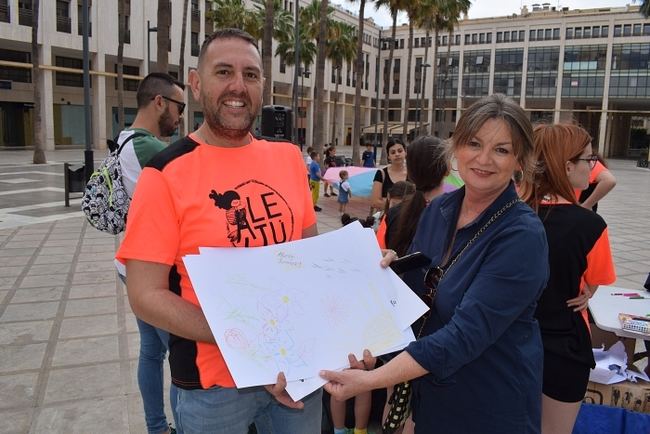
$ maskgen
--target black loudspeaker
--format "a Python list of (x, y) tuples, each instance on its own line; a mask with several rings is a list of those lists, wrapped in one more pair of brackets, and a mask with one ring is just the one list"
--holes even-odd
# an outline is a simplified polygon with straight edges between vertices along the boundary
[(271, 138), (282, 139), (289, 141), (292, 141), (292, 110), (288, 107), (276, 105), (267, 105), (262, 108), (261, 129), (262, 136)]

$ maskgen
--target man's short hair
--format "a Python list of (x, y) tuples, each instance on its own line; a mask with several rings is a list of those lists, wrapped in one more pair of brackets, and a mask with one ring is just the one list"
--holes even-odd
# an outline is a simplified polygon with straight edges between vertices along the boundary
[(136, 97), (138, 109), (145, 107), (158, 95), (162, 95), (168, 97), (172, 97), (173, 87), (177, 86), (184, 90), (185, 85), (166, 73), (154, 72), (147, 75), (139, 84)]
[(202, 44), (199, 54), (198, 61), (198, 65), (200, 66), (203, 58), (208, 47), (214, 40), (221, 39), (228, 39), (237, 38), (245, 41), (253, 45), (259, 54), (259, 47), (256, 39), (247, 32), (243, 30), (235, 28), (225, 28), (217, 30), (208, 36), (206, 38)]

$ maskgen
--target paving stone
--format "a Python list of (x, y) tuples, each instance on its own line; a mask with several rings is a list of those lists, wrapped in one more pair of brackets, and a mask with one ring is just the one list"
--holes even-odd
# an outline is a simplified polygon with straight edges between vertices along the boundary
[(115, 272), (116, 268), (114, 263), (111, 259), (110, 261), (100, 262), (78, 262), (75, 269), (75, 273), (82, 273), (100, 271), (111, 271)]
[(45, 320), (54, 318), (56, 316), (60, 302), (42, 302), (40, 303), (33, 303), (11, 304), (8, 305), (4, 313), (0, 318), (0, 322), (30, 321), (37, 320)]
[(15, 239), (5, 245), (5, 248), (11, 249), (28, 248), (37, 248), (41, 245), (42, 241), (40, 240), (30, 240), (16, 241)]
[[(15, 248), (7, 249), (9, 248), (0, 249), (0, 258), (8, 257), (25, 256), (31, 256), (35, 252), (36, 248)], [(0, 259), (0, 264), (5, 260)]]
[(45, 341), (49, 339), (54, 320), (49, 320), (47, 321), (29, 321), (10, 323), (3, 323), (0, 329), (0, 345), (17, 344), (27, 344)]
[(105, 298), (85, 299), (71, 300), (67, 301), (64, 316), (67, 317), (83, 316), (116, 313), (117, 310), (116, 305), (116, 297), (107, 297)]
[(10, 410), (0, 411), (0, 420), (2, 420), (2, 425), (0, 428), (3, 433), (28, 433), (31, 422), (33, 411), (32, 409), (24, 409), (20, 410)]
[(35, 433), (67, 433), (74, 434), (97, 433), (117, 433), (138, 432), (129, 430), (128, 422), (127, 405), (123, 397), (86, 399), (82, 401), (50, 406), (42, 409), (36, 421)]
[(68, 264), (72, 262), (74, 258), (74, 254), (71, 253), (67, 254), (52, 254), (54, 255), (47, 254), (45, 255), (41, 254), (36, 257), (34, 264), (38, 265), (47, 264), (57, 264), (61, 263)]
[(12, 277), (0, 277), (0, 290), (7, 289), (12, 289), (18, 277), (14, 276)]
[(71, 339), (58, 341), (56, 347), (52, 362), (52, 366), (56, 367), (109, 361), (119, 359), (118, 340), (117, 335), (109, 336)]
[(12, 303), (20, 303), (44, 301), (56, 301), (61, 299), (64, 287), (60, 286), (48, 286), (50, 287), (30, 288), (22, 288), (17, 290), (11, 300)]
[(113, 262), (115, 255), (115, 251), (106, 251), (108, 252), (96, 253), (84, 253), (79, 255), (78, 260), (80, 262), (96, 261), (101, 262)]
[(31, 257), (32, 256), (18, 256), (14, 257), (4, 257), (0, 258), (0, 264), (2, 264), (2, 266), (21, 266), (27, 264)]
[(139, 332), (131, 332), (127, 334), (128, 356), (131, 359), (136, 359), (139, 357), (140, 347), (140, 336)]
[(1, 267), (0, 268), (0, 278), (7, 277), (16, 277), (20, 275), (23, 271), (25, 267), (23, 266), (3, 266)]
[(72, 253), (70, 250), (69, 246), (58, 246), (54, 247), (44, 247), (41, 249), (39, 254), (44, 255), (57, 255), (68, 254)]
[(83, 400), (107, 397), (121, 396), (123, 391), (119, 363), (104, 363), (89, 366), (51, 369), (45, 392), (44, 403), (49, 404), (57, 402), (72, 400)]
[(76, 237), (72, 238), (60, 239), (50, 239), (45, 243), (43, 245), (44, 248), (55, 247), (69, 247), (73, 251), (79, 243), (79, 239)]
[(116, 296), (116, 291), (115, 282), (102, 282), (97, 284), (75, 285), (71, 286), (68, 298), (70, 299), (87, 298), (92, 298), (112, 296)]
[(67, 283), (68, 275), (67, 273), (65, 274), (39, 275), (29, 276), (24, 277), (20, 285), (21, 288), (31, 288), (47, 286), (54, 285), (64, 285)]
[(10, 375), (0, 375), (0, 409), (27, 407), (33, 406), (36, 384), (38, 377), (38, 373), (18, 373)]
[(106, 335), (114, 335), (118, 333), (117, 314), (111, 314), (109, 315), (96, 315), (87, 317), (71, 318), (66, 318), (62, 321), (58, 339), (62, 339)]
[(31, 266), (28, 272), (29, 276), (48, 275), (56, 275), (63, 274), (67, 275), (70, 270), (71, 263), (57, 263), (55, 264), (35, 264)]
[(37, 343), (39, 344), (17, 345), (4, 345), (0, 347), (0, 373), (4, 374), (11, 372), (35, 369), (40, 369), (42, 364), (43, 358), (45, 354), (47, 343)]
[(126, 332), (139, 332), (135, 315), (131, 312), (132, 313), (125, 313), (125, 326)]
[(87, 245), (85, 243), (81, 248), (82, 255), (88, 253), (113, 253), (114, 255), (115, 249), (114, 244)]
[(83, 284), (92, 284), (104, 282), (114, 282), (116, 278), (116, 274), (114, 269), (112, 270), (100, 271), (92, 272), (76, 273), (73, 278), (72, 282), (74, 285)]

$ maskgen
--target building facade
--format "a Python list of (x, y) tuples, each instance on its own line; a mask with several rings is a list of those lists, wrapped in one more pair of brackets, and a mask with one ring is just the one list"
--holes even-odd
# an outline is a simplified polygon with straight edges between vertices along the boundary
[[(412, 137), (426, 131), (448, 138), (462, 110), (484, 95), (500, 91), (518, 101), (534, 121), (576, 121), (589, 130), (599, 151), (606, 156), (637, 157), (647, 150), (650, 124), (650, 21), (640, 14), (637, 6), (580, 10), (556, 10), (548, 4), (534, 5), (510, 16), (460, 21), (453, 33), (434, 36), (416, 28), (413, 43), (408, 112), (405, 107), (409, 25), (399, 25), (393, 42), (390, 28), (380, 28), (370, 19), (365, 21), (363, 40), (365, 66), (361, 86), (362, 133), (367, 141), (383, 140), (385, 93), (389, 93), (388, 135)], [(37, 102), (43, 108), (42, 133), (46, 149), (83, 146), (82, 0), (41, 0), (38, 38), (42, 78), (39, 101), (34, 101), (31, 75), (32, 0), (0, 0), (0, 149), (29, 147), (33, 143), (32, 108)], [(98, 149), (105, 148), (106, 139), (117, 135), (117, 94), (118, 0), (90, 1), (90, 56), (93, 146)], [(157, 0), (126, 1), (127, 30), (124, 54), (126, 124), (135, 116), (135, 91), (139, 80), (156, 60)], [(333, 105), (337, 71), (328, 60), (325, 68), (326, 142), (351, 144), (355, 83), (354, 65), (342, 65), (336, 113)], [(273, 66), (273, 104), (292, 106), (293, 85), (297, 87), (299, 99), (295, 122), (298, 132), (297, 142), (312, 145), (314, 64), (293, 84), (294, 70), (275, 56)], [(205, 16), (211, 1), (190, 0), (185, 47), (185, 73), (196, 66), (200, 42), (214, 29)], [(171, 2), (172, 14), (169, 73), (178, 76), (182, 11), (182, 2)], [(199, 106), (186, 91), (188, 107), (184, 120), (186, 132), (204, 120)], [(333, 18), (356, 26), (358, 17), (342, 8), (334, 7)], [(390, 44), (394, 44), (394, 59), (389, 72), (387, 68)], [(294, 1), (285, 0), (282, 7), (294, 14)], [(404, 116), (408, 120), (407, 131), (403, 131)]]

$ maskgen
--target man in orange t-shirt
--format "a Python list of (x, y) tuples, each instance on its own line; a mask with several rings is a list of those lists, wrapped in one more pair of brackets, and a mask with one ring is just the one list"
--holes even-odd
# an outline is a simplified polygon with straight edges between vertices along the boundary
[(256, 423), (259, 432), (307, 433), (320, 432), (322, 390), (311, 393), (300, 402), (293, 402), (285, 391), (286, 381), (281, 373), (275, 385), (249, 388), (242, 392), (237, 389), (204, 316), (182, 260), (183, 256), (197, 253), (201, 246), (246, 247), (270, 245), (317, 235), (316, 219), (306, 178), (306, 171), (299, 148), (289, 143), (273, 143), (253, 138), (249, 132), (262, 104), (263, 73), (261, 60), (255, 39), (245, 32), (235, 29), (222, 29), (209, 36), (202, 45), (197, 70), (190, 71), (189, 80), (193, 95), (202, 105), (206, 120), (197, 130), (156, 155), (142, 172), (131, 204), (125, 238), (117, 254), (117, 258), (126, 262), (128, 295), (134, 314), (145, 321), (170, 332), (170, 362), (173, 387), (177, 393), (177, 429), (184, 433), (247, 433), (249, 424)]

